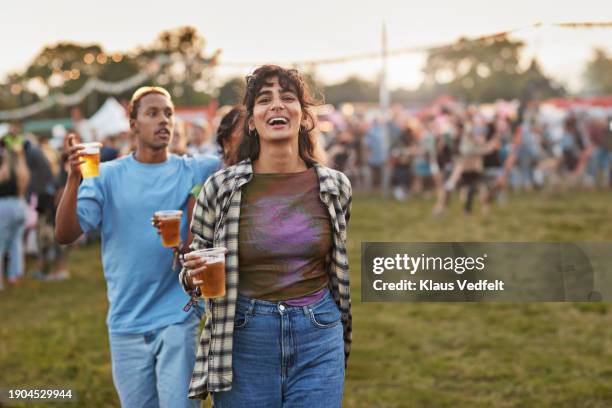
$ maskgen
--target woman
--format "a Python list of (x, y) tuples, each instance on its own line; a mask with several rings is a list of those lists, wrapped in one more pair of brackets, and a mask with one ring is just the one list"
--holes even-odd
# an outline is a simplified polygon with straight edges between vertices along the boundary
[(27, 205), (25, 199), (30, 178), (30, 173), (26, 161), (23, 136), (18, 135), (16, 125), (12, 125), (11, 130), (12, 134), (6, 135), (0, 140), (0, 290), (3, 286), (4, 272), (4, 260), (5, 254), (9, 254), (10, 260), (8, 264), (8, 280), (10, 284), (17, 284), (24, 272), (23, 237), (25, 225)]
[(226, 166), (230, 166), (237, 163), (237, 151), (242, 139), (242, 133), (244, 126), (245, 110), (242, 105), (237, 105), (224, 115), (221, 120), (217, 130), (217, 143), (220, 147), (223, 161)]
[[(341, 406), (345, 366), (351, 343), (351, 321), (346, 236), (351, 200), (351, 186), (346, 176), (315, 161), (312, 133), (317, 125), (309, 109), (313, 104), (307, 87), (297, 71), (266, 64), (248, 76), (244, 99), (246, 114), (243, 139), (238, 152), (239, 163), (218, 172), (207, 181), (197, 201), (191, 228), (195, 236), (192, 249), (207, 247), (226, 247), (226, 296), (207, 300), (206, 311), (208, 316), (201, 338), (190, 388), (190, 398), (205, 398), (210, 391), (216, 407)], [(196, 277), (206, 269), (205, 263), (187, 254), (180, 281), (189, 292), (201, 282)]]

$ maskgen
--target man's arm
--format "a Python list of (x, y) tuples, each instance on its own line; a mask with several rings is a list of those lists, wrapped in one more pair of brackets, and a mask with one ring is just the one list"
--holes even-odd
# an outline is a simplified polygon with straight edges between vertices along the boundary
[(55, 235), (59, 244), (69, 244), (75, 241), (83, 232), (78, 221), (77, 208), (77, 195), (81, 179), (81, 175), (80, 164), (85, 163), (79, 159), (79, 152), (83, 147), (74, 145), (74, 136), (70, 135), (68, 159), (69, 167), (68, 179), (57, 209), (56, 218)]

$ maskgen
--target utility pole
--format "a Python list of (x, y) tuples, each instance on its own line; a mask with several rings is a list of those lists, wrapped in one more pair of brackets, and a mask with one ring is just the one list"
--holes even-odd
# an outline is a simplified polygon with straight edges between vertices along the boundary
[[(380, 121), (383, 143), (383, 150), (386, 158), (388, 158), (390, 147), (390, 137), (388, 124), (389, 116), (389, 108), (390, 100), (389, 91), (387, 85), (387, 62), (388, 54), (386, 25), (383, 19), (382, 30), (381, 68), (379, 90), (379, 97)], [(386, 159), (383, 168), (383, 181), (382, 179), (384, 196), (388, 195), (390, 184), (390, 170)]]

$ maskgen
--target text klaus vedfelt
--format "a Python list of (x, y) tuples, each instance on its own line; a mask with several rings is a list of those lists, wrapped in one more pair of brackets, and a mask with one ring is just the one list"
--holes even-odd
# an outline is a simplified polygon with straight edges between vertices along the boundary
[[(435, 257), (422, 255), (418, 256), (411, 256), (407, 254), (397, 254), (393, 257), (377, 257), (373, 258), (372, 272), (376, 275), (380, 275), (389, 270), (404, 271), (412, 276), (421, 271), (452, 271), (460, 276), (467, 271), (484, 271), (487, 255), (479, 257)], [(403, 279), (393, 282), (386, 282), (381, 279), (375, 279), (372, 283), (374, 291), (452, 291), (456, 290), (481, 291), (504, 291), (504, 282), (498, 279), (491, 281), (484, 279), (473, 280), (457, 279), (453, 282), (437, 282), (432, 279), (425, 279), (421, 278), (417, 281)]]

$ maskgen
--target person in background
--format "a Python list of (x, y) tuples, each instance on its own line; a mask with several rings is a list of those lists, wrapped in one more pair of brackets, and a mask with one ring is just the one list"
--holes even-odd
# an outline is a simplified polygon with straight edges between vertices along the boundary
[(190, 372), (194, 365), (196, 335), (202, 311), (194, 306), (188, 314), (179, 305), (188, 301), (177, 281), (178, 270), (173, 267), (173, 251), (162, 246), (155, 229), (151, 227), (151, 218), (157, 210), (183, 210), (181, 237), (185, 244), (192, 240), (187, 230), (187, 221), (191, 216), (194, 200), (190, 190), (219, 168), (220, 163), (217, 158), (205, 156), (199, 161), (167, 153), (174, 126), (174, 106), (168, 91), (158, 87), (142, 87), (134, 93), (129, 106), (130, 125), (136, 144), (135, 152), (119, 159), (100, 164), (99, 177), (82, 179), (80, 167), (82, 163), (79, 154), (83, 147), (74, 143), (74, 136), (69, 139), (68, 159), (69, 169), (66, 185), (57, 212), (55, 232), (59, 243), (66, 244), (73, 242), (84, 232), (100, 229), (102, 241), (102, 262), (108, 289), (109, 310), (107, 320), (111, 352), (113, 380), (123, 407), (196, 407), (197, 403), (187, 399)]
[(486, 190), (482, 205), (482, 213), (489, 214), (490, 206), (497, 194), (500, 190), (497, 182), (503, 171), (503, 165), (501, 156), (502, 140), (501, 134), (506, 130), (504, 121), (499, 119), (495, 119), (486, 123), (485, 132), (485, 141), (491, 148), (483, 157), (483, 175), (484, 181), (483, 185)]
[(0, 288), (3, 288), (5, 255), (8, 255), (8, 284), (17, 284), (24, 271), (23, 235), (24, 231), (27, 205), (25, 199), (30, 178), (30, 172), (26, 161), (23, 135), (19, 134), (17, 125), (12, 124), (8, 133), (0, 139)]
[(226, 166), (230, 166), (237, 163), (237, 150), (242, 140), (243, 129), (246, 112), (242, 105), (237, 105), (231, 109), (228, 113), (223, 116), (217, 130), (217, 144), (221, 147), (222, 158)]
[(407, 123), (399, 138), (392, 144), (390, 152), (390, 158), (392, 169), (391, 183), (393, 187), (393, 195), (396, 200), (401, 201), (405, 200), (408, 196), (413, 178), (412, 169), (412, 161), (418, 150), (416, 137), (413, 128), (410, 123)]
[(102, 140), (102, 146), (100, 150), (100, 162), (104, 162), (113, 160), (119, 157), (119, 149), (117, 144), (119, 135), (109, 135)]
[(190, 129), (191, 133), (190, 142), (188, 146), (187, 153), (193, 157), (196, 157), (202, 155), (218, 155), (218, 148), (213, 140), (211, 127), (207, 120), (203, 118), (196, 118), (192, 123)]
[(354, 136), (349, 129), (342, 129), (330, 144), (327, 151), (330, 163), (330, 167), (336, 170), (343, 172), (351, 181), (357, 177), (357, 149), (354, 140)]
[(51, 174), (51, 178), (48, 182), (46, 187), (37, 194), (37, 205), (36, 209), (38, 214), (36, 232), (38, 254), (37, 265), (37, 270), (33, 275), (34, 277), (45, 280), (60, 280), (68, 278), (68, 273), (64, 270), (59, 270), (58, 258), (61, 257), (61, 250), (55, 239), (54, 232), (56, 208), (57, 202), (56, 198), (57, 194), (57, 183), (61, 170), (61, 158), (59, 152), (50, 146), (48, 137), (44, 135), (39, 138), (40, 143), (39, 148), (43, 154), (47, 162), (47, 167)]
[(575, 115), (571, 114), (566, 117), (563, 126), (563, 134), (561, 142), (562, 155), (563, 155), (562, 167), (565, 172), (565, 174), (569, 176), (570, 184), (575, 187), (581, 184), (586, 165), (592, 150), (592, 146), (580, 125), (578, 119)]
[[(69, 157), (68, 152), (70, 149), (70, 141), (76, 144), (83, 143), (80, 135), (74, 130), (68, 130), (63, 140), (63, 144), (60, 157), (60, 169), (56, 181), (56, 195), (54, 201), (55, 210), (53, 215), (56, 216), (58, 206), (67, 182), (69, 169), (70, 165), (68, 161)], [(70, 245), (60, 245), (54, 237), (56, 255), (54, 268), (53, 272), (45, 278), (52, 281), (59, 280), (64, 280), (70, 277), (70, 272), (68, 268), (68, 258), (70, 251)], [(55, 217), (52, 222), (55, 229)]]
[(367, 161), (370, 172), (370, 188), (374, 191), (380, 191), (383, 186), (383, 176), (384, 166), (387, 160), (387, 153), (385, 150), (385, 142), (383, 139), (383, 131), (382, 126), (386, 125), (380, 121), (376, 121), (364, 137), (364, 143), (367, 153)]
[(181, 156), (187, 155), (187, 139), (186, 135), (185, 122), (177, 117), (175, 123), (174, 131), (169, 147), (169, 152)]

